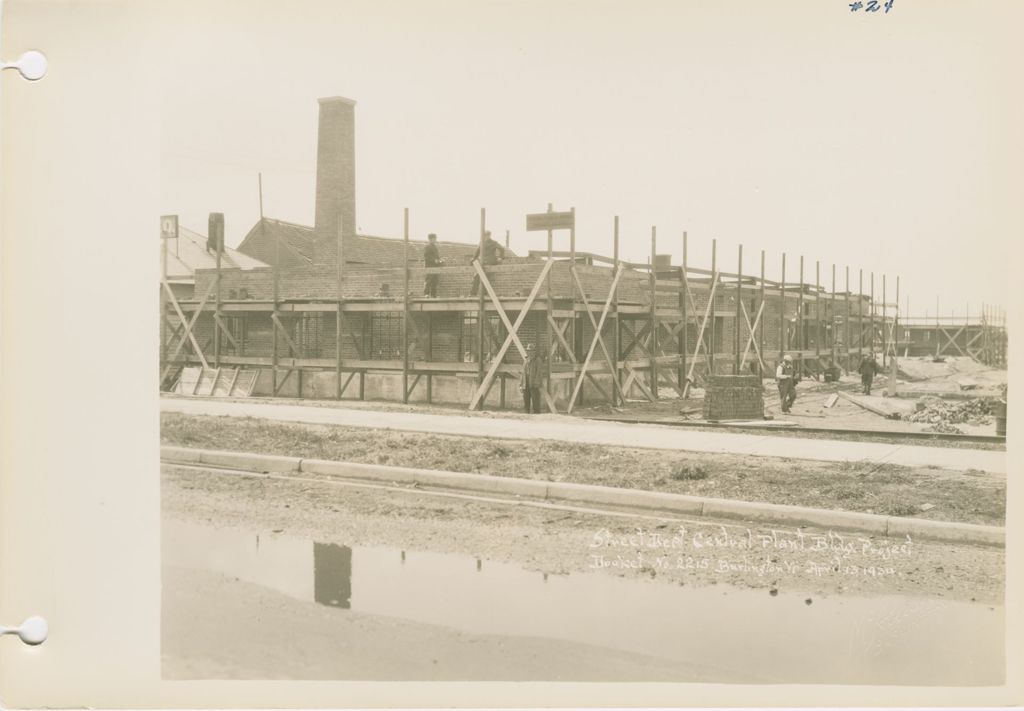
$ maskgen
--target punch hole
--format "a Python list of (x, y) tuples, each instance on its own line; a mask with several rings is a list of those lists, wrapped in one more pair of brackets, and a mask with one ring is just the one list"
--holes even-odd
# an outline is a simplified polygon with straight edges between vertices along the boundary
[(46, 57), (42, 52), (35, 50), (29, 50), (22, 54), (16, 62), (4, 62), (0, 67), (4, 69), (12, 68), (17, 69), (23, 78), (29, 81), (37, 81), (41, 79), (45, 76), (47, 70), (48, 64)]
[(48, 636), (48, 624), (44, 618), (37, 616), (32, 616), (23, 621), (21, 625), (17, 627), (6, 627), (0, 626), (0, 635), (13, 634), (18, 636), (22, 642), (28, 645), (35, 646), (44, 643)]

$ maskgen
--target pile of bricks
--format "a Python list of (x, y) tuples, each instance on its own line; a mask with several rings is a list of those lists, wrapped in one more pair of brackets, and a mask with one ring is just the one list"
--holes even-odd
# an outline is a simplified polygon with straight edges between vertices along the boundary
[(751, 375), (717, 375), (710, 377), (706, 387), (703, 408), (703, 419), (710, 420), (759, 419), (764, 418), (764, 404), (762, 386), (759, 377)]

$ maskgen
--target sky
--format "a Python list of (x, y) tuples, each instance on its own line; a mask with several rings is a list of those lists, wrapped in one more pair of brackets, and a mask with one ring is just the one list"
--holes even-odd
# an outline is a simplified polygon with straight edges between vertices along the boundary
[[(977, 313), (982, 303), (1006, 305), (1010, 249), (1024, 228), (1024, 153), (1020, 131), (1024, 109), (1014, 75), (1024, 56), (1014, 32), (1024, 17), (1024, 4), (992, 0), (895, 0), (890, 12), (855, 10), (841, 0), (559, 1), (190, 2), (166, 4), (158, 23), (165, 63), (161, 134), (161, 209), (203, 233), (209, 211), (225, 212), (228, 245), (236, 245), (259, 217), (257, 174), (262, 173), (264, 215), (303, 224), (313, 224), (317, 97), (341, 95), (356, 100), (357, 223), (360, 233), (401, 237), (403, 208), (409, 208), (413, 238), (435, 231), (443, 240), (474, 242), (485, 207), (487, 227), (518, 251), (545, 248), (546, 234), (525, 232), (525, 213), (576, 208), (578, 250), (611, 255), (613, 216), (620, 216), (622, 257), (646, 262), (656, 227), (657, 251), (681, 260), (682, 234), (688, 233), (690, 265), (708, 268), (715, 239), (720, 269), (735, 272), (742, 243), (745, 273), (758, 272), (763, 249), (768, 278), (778, 278), (783, 251), (787, 256), (787, 281), (796, 278), (800, 255), (805, 257), (805, 282), (814, 283), (816, 261), (827, 289), (835, 263), (838, 291), (844, 290), (847, 265), (854, 292), (862, 269), (867, 293), (873, 271), (880, 300), (884, 274), (890, 303), (900, 278), (900, 307), (912, 315)], [(556, 233), (556, 248), (568, 249), (568, 233)]]

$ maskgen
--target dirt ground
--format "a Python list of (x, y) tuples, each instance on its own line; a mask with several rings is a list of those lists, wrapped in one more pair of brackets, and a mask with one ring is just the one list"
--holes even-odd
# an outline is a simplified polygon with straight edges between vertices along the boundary
[(973, 470), (963, 471), (869, 463), (826, 463), (740, 455), (673, 452), (546, 441), (499, 440), (318, 425), (286, 424), (250, 418), (221, 418), (163, 413), (161, 435), (163, 444), (199, 448), (255, 452), (334, 460), (592, 484), (704, 496), (973, 523), (1002, 525), (1005, 514), (1006, 477)]
[[(643, 516), (615, 516), (511, 503), (494, 504), (465, 496), (447, 496), (409, 489), (343, 485), (330, 481), (298, 481), (245, 477), (227, 473), (166, 465), (162, 469), (162, 510), (164, 518), (213, 523), (222, 526), (281, 531), (315, 540), (353, 546), (387, 546), (470, 555), (487, 560), (515, 563), (527, 569), (555, 575), (594, 570), (596, 553), (611, 561), (649, 562), (601, 567), (609, 575), (656, 578), (680, 585), (721, 585), (806, 595), (810, 605), (815, 596), (895, 594), (915, 595), (996, 605), (1003, 605), (1004, 551), (1000, 548), (902, 540), (847, 534), (838, 547), (831, 536), (827, 547), (772, 544), (773, 529), (763, 526)], [(685, 559), (685, 565), (661, 567), (649, 563), (657, 550), (648, 544), (655, 534), (670, 540), (682, 526), (691, 540), (703, 536), (703, 548), (669, 549), (669, 555)], [(805, 528), (773, 530), (779, 540), (796, 541), (798, 536), (829, 533)], [(751, 566), (720, 566), (714, 560), (749, 561)], [(749, 538), (762, 543), (747, 551), (739, 547)], [(701, 568), (700, 557), (711, 557), (712, 565)], [(848, 563), (861, 566), (852, 575)]]
[[(495, 681), (627, 681), (721, 681), (748, 682), (752, 680), (640, 654), (562, 640), (467, 633), (453, 628), (355, 612), (339, 615), (330, 608), (297, 601), (261, 586), (227, 578), (211, 572), (186, 569), (164, 569), (162, 664), (164, 679), (356, 679), (370, 681), (453, 681), (484, 678)], [(269, 618), (287, 621), (288, 636), (304, 641), (279, 652), (262, 643)], [(231, 600), (231, 605), (211, 605), (211, 600)]]
[[(839, 382), (828, 383), (805, 378), (797, 385), (797, 398), (790, 413), (782, 413), (773, 380), (765, 379), (765, 415), (776, 423), (792, 423), (796, 432), (801, 427), (893, 433), (902, 432), (928, 432), (931, 425), (902, 419), (916, 411), (918, 402), (941, 393), (947, 393), (960, 398), (996, 398), (1003, 397), (1007, 371), (985, 367), (968, 358), (947, 358), (944, 362), (934, 363), (931, 358), (901, 358), (896, 390), (902, 393), (915, 393), (919, 397), (886, 397), (888, 378), (886, 374), (876, 376), (871, 396), (862, 395), (859, 375), (843, 375)], [(605, 403), (595, 403), (574, 412), (581, 416), (601, 416), (614, 415), (666, 421), (701, 421), (703, 390), (695, 387), (687, 400), (678, 399), (674, 392), (662, 393), (666, 398), (658, 402), (631, 401), (622, 407), (612, 408)], [(887, 419), (841, 397), (832, 407), (825, 407), (831, 396), (839, 392), (848, 393), (878, 408), (899, 414), (901, 419)], [(985, 422), (959, 423), (955, 427), (964, 435), (996, 435), (994, 418)], [(791, 431), (778, 428), (764, 428), (757, 431), (767, 434), (784, 435)], [(941, 446), (958, 446), (954, 443), (936, 441)], [(871, 439), (870, 435), (858, 435), (857, 440)], [(928, 443), (914, 438), (914, 444)]]

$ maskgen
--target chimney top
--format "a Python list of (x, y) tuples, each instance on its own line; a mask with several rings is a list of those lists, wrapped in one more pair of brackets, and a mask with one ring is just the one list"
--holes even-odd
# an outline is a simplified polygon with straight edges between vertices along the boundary
[(330, 103), (344, 103), (352, 106), (356, 106), (356, 101), (345, 97), (339, 96), (335, 96), (331, 97), (323, 97), (318, 99), (319, 104)]

